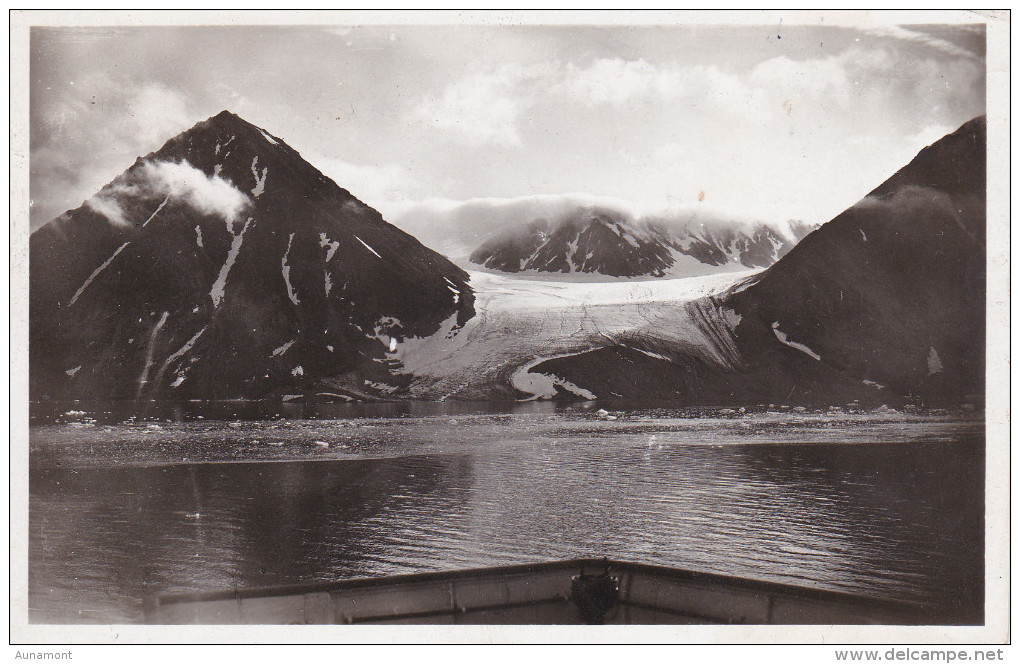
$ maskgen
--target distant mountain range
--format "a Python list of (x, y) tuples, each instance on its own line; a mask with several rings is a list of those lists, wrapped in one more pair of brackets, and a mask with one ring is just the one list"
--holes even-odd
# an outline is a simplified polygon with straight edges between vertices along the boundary
[(985, 312), (986, 122), (981, 116), (925, 149), (907, 165), (855, 205), (809, 235), (772, 267), (721, 294), (687, 302), (683, 314), (709, 342), (679, 344), (655, 339), (654, 334), (628, 338), (623, 334), (601, 348), (541, 362), (530, 369), (601, 398), (659, 399), (692, 403), (752, 403), (829, 402), (854, 399), (890, 402), (912, 397), (931, 403), (964, 401), (984, 393)]
[(474, 297), (466, 272), (387, 222), (376, 212), (320, 173), (282, 140), (226, 111), (169, 140), (161, 149), (142, 158), (88, 201), (37, 230), (30, 238), (30, 370), (32, 399), (161, 399), (257, 397), (310, 392), (350, 399), (378, 398), (399, 389), (401, 377), (392, 374), (387, 356), (405, 338), (433, 335), (444, 321), (458, 327), (474, 315)]
[(553, 219), (538, 219), (519, 229), (510, 230), (486, 241), (469, 256), (471, 262), (488, 268), (506, 272), (595, 273), (619, 277), (652, 276), (692, 276), (711, 272), (720, 267), (735, 269), (771, 266), (815, 227), (794, 221), (781, 230), (761, 223), (748, 227), (735, 224), (706, 224), (693, 218), (684, 223), (649, 220), (635, 221), (609, 208), (577, 207)]

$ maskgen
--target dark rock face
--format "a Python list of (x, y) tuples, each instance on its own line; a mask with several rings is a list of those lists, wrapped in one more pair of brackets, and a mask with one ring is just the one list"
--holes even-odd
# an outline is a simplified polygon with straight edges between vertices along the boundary
[(985, 311), (986, 142), (984, 117), (973, 120), (918, 154), (914, 160), (854, 206), (804, 239), (786, 258), (761, 275), (756, 284), (728, 298), (728, 304), (743, 317), (736, 333), (751, 348), (754, 339), (767, 338), (774, 323), (791, 339), (811, 348), (828, 365), (850, 376), (880, 384), (893, 392), (929, 400), (962, 399), (968, 394), (984, 393)]
[(553, 221), (542, 219), (531, 222), (522, 230), (515, 230), (487, 241), (472, 253), (469, 261), (489, 268), (509, 272), (529, 270), (565, 273), (595, 273), (622, 277), (666, 275), (680, 256), (690, 256), (711, 268), (735, 262), (749, 268), (769, 266), (789, 251), (797, 241), (812, 229), (807, 225), (791, 221), (792, 237), (785, 237), (763, 223), (749, 231), (732, 228), (715, 229), (699, 225), (680, 228), (672, 224), (649, 221), (628, 221), (620, 214), (608, 209), (580, 208)]
[(984, 393), (985, 315), (986, 150), (985, 119), (981, 116), (926, 149), (863, 200), (811, 234), (768, 270), (724, 294), (688, 303), (685, 311), (693, 320), (724, 319), (733, 322), (725, 329), (704, 328), (707, 336), (734, 350), (731, 366), (722, 367), (689, 349), (656, 349), (663, 360), (628, 351), (632, 343), (541, 363), (532, 371), (553, 374), (599, 395), (698, 403), (838, 403), (855, 398), (864, 403), (896, 403), (911, 399), (927, 403), (961, 403)]
[(400, 389), (402, 379), (391, 374), (387, 352), (406, 338), (433, 334), (449, 319), (462, 326), (475, 312), (467, 274), (399, 229), (315, 169), (282, 141), (226, 111), (172, 139), (158, 151), (142, 158), (89, 201), (34, 232), (30, 241), (30, 365), (32, 398), (160, 399), (257, 397), (274, 393), (328, 390), (347, 398)]

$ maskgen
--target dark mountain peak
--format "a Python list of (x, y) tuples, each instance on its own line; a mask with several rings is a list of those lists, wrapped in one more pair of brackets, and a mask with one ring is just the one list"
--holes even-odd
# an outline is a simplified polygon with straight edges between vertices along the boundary
[(205, 120), (199, 122), (194, 125), (190, 131), (205, 128), (212, 127), (242, 131), (265, 131), (262, 128), (246, 120), (237, 114), (228, 110), (224, 110), (219, 113)]
[(400, 371), (399, 346), (405, 339), (430, 336), (444, 327), (463, 325), (475, 312), (467, 274), (399, 229), (312, 166), (282, 140), (226, 110), (193, 126), (134, 164), (85, 203), (35, 232), (31, 246), (33, 394), (57, 397), (84, 395), (124, 398), (168, 398), (255, 397), (282, 390), (299, 393), (314, 389), (359, 398), (373, 393), (358, 380), (368, 380), (386, 395), (411, 380)]
[(282, 140), (269, 134), (266, 130), (246, 120), (232, 112), (225, 110), (217, 114), (199, 122), (171, 139), (159, 150), (152, 154), (160, 154), (169, 146), (177, 145), (183, 143), (217, 143), (224, 137), (236, 136), (235, 140), (243, 139), (243, 143), (250, 141), (264, 149), (274, 146), (278, 146), (285, 150), (290, 149)]
[(769, 267), (811, 229), (801, 224), (791, 224), (792, 238), (777, 232), (766, 224), (758, 224), (748, 229), (732, 225), (715, 228), (690, 219), (685, 223), (664, 219), (634, 219), (629, 215), (603, 206), (578, 206), (549, 221), (544, 220), (540, 229), (534, 222), (489, 239), (472, 252), (469, 261), (509, 273), (530, 270), (567, 273), (582, 272), (628, 277), (645, 275), (662, 276), (669, 274), (688, 276), (705, 273), (730, 263), (738, 263), (746, 267)]
[(959, 399), (983, 390), (985, 271), (985, 118), (977, 117), (926, 148), (869, 195), (809, 235), (783, 259), (762, 274), (756, 283), (729, 296), (727, 304), (743, 317), (737, 337), (755, 340), (754, 350), (775, 346), (775, 324), (780, 324), (784, 336), (777, 341), (794, 349), (792, 357), (798, 357), (797, 348), (810, 348), (823, 364), (868, 385), (883, 385), (892, 392), (935, 400)]
[[(188, 166), (198, 170), (211, 180), (220, 179), (230, 184), (239, 192), (253, 201), (271, 205), (282, 213), (284, 208), (299, 209), (305, 205), (304, 201), (322, 199), (332, 205), (349, 205), (350, 209), (377, 223), (384, 223), (378, 212), (363, 203), (312, 165), (282, 139), (229, 111), (225, 110), (199, 123), (166, 142), (160, 149), (140, 159), (134, 168), (145, 168), (146, 164), (169, 163)], [(270, 218), (275, 220), (292, 219), (292, 214), (270, 214)]]
[(979, 192), (983, 198), (986, 185), (986, 117), (981, 115), (963, 124), (955, 131), (923, 149), (903, 168), (868, 195), (875, 197), (885, 197), (907, 185), (936, 189), (955, 195), (972, 195)]
[[(170, 139), (163, 147), (147, 156), (147, 158), (172, 158), (184, 155), (194, 156), (195, 151), (212, 151), (212, 157), (226, 158), (227, 154), (257, 155), (264, 161), (268, 159), (285, 159), (303, 161), (298, 152), (286, 144), (283, 140), (272, 135), (264, 129), (245, 120), (232, 112), (223, 111), (218, 114), (197, 123), (189, 129)], [(202, 162), (206, 159), (196, 159)]]

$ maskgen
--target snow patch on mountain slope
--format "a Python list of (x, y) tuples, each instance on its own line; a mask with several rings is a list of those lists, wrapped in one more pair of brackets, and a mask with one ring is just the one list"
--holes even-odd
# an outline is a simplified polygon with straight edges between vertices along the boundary
[(526, 401), (542, 399), (551, 399), (556, 397), (561, 388), (575, 395), (587, 400), (596, 400), (596, 395), (570, 382), (555, 376), (539, 373), (531, 373), (531, 369), (543, 362), (561, 357), (568, 357), (570, 354), (550, 357), (540, 357), (516, 370), (510, 377), (510, 384), (520, 392), (531, 395)]
[(373, 254), (377, 257), (381, 259), (382, 257), (370, 246), (366, 243), (359, 237), (356, 235), (352, 236), (367, 249)]
[(167, 357), (164, 363), (164, 368), (179, 357), (181, 357), (192, 349), (198, 340), (209, 327), (205, 326), (194, 335), (176, 351)]
[(288, 296), (292, 303), (296, 305), (301, 304), (290, 281), (290, 267), (288, 264), (288, 258), (295, 234), (290, 232), (287, 248), (281, 260), (281, 271), (286, 287)]
[(779, 324), (778, 320), (772, 324), (772, 328), (776, 337), (781, 343), (808, 355), (814, 359), (820, 361), (821, 357), (807, 346), (803, 344), (789, 340), (788, 335), (780, 330), (778, 328)]
[(264, 167), (260, 174), (257, 167), (258, 160), (258, 156), (255, 156), (251, 164), (251, 171), (255, 179), (255, 185), (251, 192), (251, 193), (256, 199), (265, 191), (265, 184), (268, 172), (268, 167)]
[(248, 217), (241, 230), (232, 239), (231, 246), (225, 261), (221, 268), (217, 277), (211, 288), (210, 293), (214, 308), (218, 308), (224, 296), (226, 281), (230, 271), (236, 260), (243, 242), (244, 236), (250, 225), (253, 221), (253, 217)]
[(935, 348), (931, 346), (927, 358), (928, 375), (930, 376), (942, 372), (943, 368), (943, 365), (939, 356)]
[(742, 316), (732, 309), (726, 308), (721, 308), (719, 312), (723, 319), (731, 328), (735, 328), (742, 321)]
[[(180, 348), (165, 359), (160, 368), (154, 381), (157, 386), (161, 383), (166, 371), (172, 362), (188, 353), (194, 346), (195, 344), (208, 328), (206, 325), (194, 335)], [(170, 385), (175, 388), (182, 383), (186, 376), (186, 372), (182, 371), (178, 375), (176, 381)]]
[(447, 282), (447, 287), (451, 292), (453, 296), (453, 303), (459, 305), (461, 293), (457, 285), (448, 278), (444, 276), (444, 280)]
[(85, 290), (103, 270), (105, 270), (112, 262), (131, 242), (125, 242), (116, 249), (112, 255), (92, 272), (89, 276), (77, 290), (69, 301), (68, 306), (74, 305), (78, 299)]
[(398, 390), (399, 388), (388, 384), (369, 380), (365, 380), (364, 384), (376, 391), (385, 394), (390, 394)]
[(672, 359), (664, 355), (640, 348), (631, 348), (631, 349), (639, 352), (649, 357), (660, 360), (672, 363)]
[(621, 232), (618, 230), (618, 235), (628, 243), (632, 247), (636, 249), (641, 247), (639, 243), (631, 232)]
[(564, 379), (556, 378), (556, 385), (583, 399), (590, 401), (596, 400), (597, 396), (593, 393), (574, 384)]
[(384, 316), (377, 321), (373, 327), (372, 333), (366, 336), (375, 339), (382, 344), (389, 358), (392, 359), (398, 348), (398, 335), (403, 326), (400, 320), (391, 316)]
[(574, 257), (577, 251), (579, 240), (579, 235), (575, 235), (572, 241), (568, 245), (568, 250), (566, 256), (566, 261), (569, 267), (569, 272), (574, 272), (579, 271), (579, 266), (575, 266)]
[(141, 228), (145, 228), (165, 206), (170, 199), (170, 195), (168, 194), (155, 210), (146, 220), (141, 226)]
[[(130, 243), (130, 241), (122, 244), (109, 258), (96, 268), (77, 290), (68, 303), (68, 307), (74, 304), (89, 285), (93, 282), (95, 278), (107, 268), (113, 261)], [(170, 198), (169, 194), (163, 201), (141, 226), (143, 228), (161, 211)]]
[(266, 132), (260, 128), (256, 127), (260, 134), (269, 142), (273, 145), (279, 145), (278, 141), (276, 140)]
[(325, 263), (331, 261), (340, 244), (338, 241), (328, 239), (326, 233), (319, 233), (320, 243), (320, 247), (326, 248)]
[(204, 248), (202, 232), (200, 224), (195, 226), (196, 238), (196, 243), (199, 248)]
[(148, 381), (148, 376), (154, 361), (155, 344), (158, 334), (165, 323), (169, 315), (169, 311), (164, 311), (161, 317), (151, 330), (146, 352), (146, 358), (142, 373), (139, 378), (136, 399), (140, 397)]
[(291, 340), (278, 347), (272, 351), (271, 356), (274, 357), (282, 355), (288, 351), (292, 346), (296, 340)]

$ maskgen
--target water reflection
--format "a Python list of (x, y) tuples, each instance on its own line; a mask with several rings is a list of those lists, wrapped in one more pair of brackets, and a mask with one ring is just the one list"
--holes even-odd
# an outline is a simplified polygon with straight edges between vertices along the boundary
[(653, 433), (593, 439), (548, 436), (499, 438), (507, 424), (494, 418), (489, 434), (452, 452), (292, 462), (182, 464), (115, 468), (33, 466), (30, 481), (30, 605), (32, 621), (132, 621), (140, 619), (141, 600), (149, 593), (167, 590), (206, 590), (577, 557), (603, 556), (823, 587), (885, 597), (925, 599), (971, 615), (982, 604), (983, 458), (981, 438), (934, 443), (847, 445), (721, 445), (681, 444)]
[[(203, 464), (121, 469), (39, 470), (31, 476), (30, 604), (34, 621), (117, 621), (138, 619), (144, 595), (159, 590), (195, 590), (284, 583), (386, 573), (389, 569), (372, 561), (379, 553), (374, 523), (381, 517), (396, 518), (420, 497), (438, 496), (443, 507), (457, 503), (458, 487), (470, 484), (463, 458), (404, 457), (383, 462), (355, 461), (340, 463)], [(393, 569), (406, 569), (406, 564), (393, 563)]]

